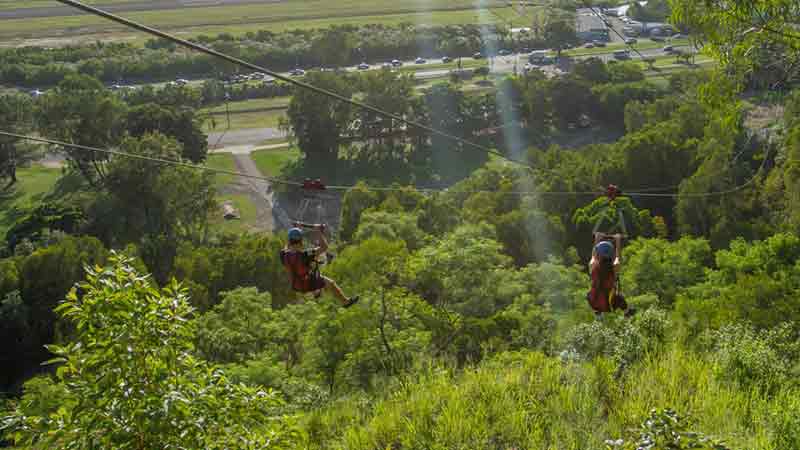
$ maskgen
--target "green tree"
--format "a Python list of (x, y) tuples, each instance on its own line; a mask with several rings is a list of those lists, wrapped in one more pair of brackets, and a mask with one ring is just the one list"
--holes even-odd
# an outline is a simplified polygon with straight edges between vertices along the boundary
[(568, 15), (567, 17), (555, 17), (546, 24), (544, 28), (544, 39), (548, 44), (549, 47), (555, 49), (557, 53), (557, 57), (561, 58), (561, 51), (570, 46), (575, 45), (578, 41), (576, 31), (574, 25), (575, 21), (571, 19)]
[[(48, 137), (75, 144), (105, 148), (112, 147), (119, 143), (124, 130), (124, 120), (125, 104), (108, 90), (96, 79), (84, 76), (74, 75), (66, 78), (54, 89), (46, 93), (38, 103), (37, 117), (39, 118), (38, 126), (43, 134)], [(66, 148), (65, 151), (71, 164), (93, 185), (97, 185), (104, 180), (106, 174), (105, 165), (108, 159), (108, 154)]]
[(310, 53), (325, 67), (337, 67), (345, 64), (349, 61), (354, 49), (355, 40), (350, 31), (344, 27), (334, 26), (318, 34), (311, 43)]
[(125, 121), (126, 130), (131, 136), (140, 137), (148, 133), (159, 133), (177, 140), (182, 146), (181, 157), (194, 163), (198, 163), (205, 160), (208, 148), (207, 136), (203, 131), (194, 110), (184, 107), (178, 108), (149, 103), (131, 108), (128, 112)]
[(711, 248), (707, 240), (688, 237), (684, 237), (673, 243), (660, 239), (637, 239), (628, 244), (624, 250), (625, 269), (623, 273), (623, 278), (626, 294), (633, 296), (654, 293), (664, 305), (672, 305), (678, 293), (704, 280), (705, 270), (712, 261)]
[(797, 44), (800, 34), (796, 28), (797, 4), (795, 0), (767, 0), (754, 2), (749, 0), (712, 0), (701, 2), (689, 0), (672, 0), (670, 4), (672, 8), (672, 22), (680, 24), (699, 36), (703, 42), (703, 50), (720, 62), (728, 78), (734, 78), (740, 82), (748, 81), (748, 77), (754, 74), (764, 74), (774, 78), (775, 73), (780, 73), (778, 86), (797, 77), (798, 73), (797, 62), (800, 55), (800, 48)]
[(275, 412), (281, 401), (275, 392), (258, 390), (229, 382), (222, 372), (193, 356), (194, 323), (190, 320), (191, 310), (185, 292), (176, 282), (163, 289), (154, 288), (145, 275), (139, 274), (124, 257), (114, 256), (110, 268), (96, 267), (87, 271), (87, 282), (81, 285), (81, 294), (74, 288), (56, 311), (76, 329), (73, 342), (48, 347), (57, 357), (50, 362), (59, 365), (56, 376), (67, 397), (75, 399), (75, 404), (68, 403), (46, 416), (28, 415), (20, 408), (4, 419), (3, 428), (16, 445), (68, 448), (124, 448), (141, 449), (188, 446), (194, 448), (293, 448), (296, 436), (290, 423)]
[(278, 320), (272, 309), (272, 300), (269, 293), (260, 293), (256, 288), (238, 288), (231, 291), (221, 293), (221, 302), (197, 319), (196, 347), (205, 359), (217, 363), (242, 362), (253, 358), (268, 348), (271, 341), (270, 323)]
[[(162, 165), (143, 160), (115, 156), (107, 165), (106, 186), (110, 196), (98, 199), (92, 209), (93, 222), (89, 226), (97, 236), (103, 236), (105, 240), (113, 245), (122, 245), (145, 238), (140, 247), (144, 260), (159, 282), (165, 282), (171, 272), (179, 238), (201, 243), (207, 235), (209, 215), (217, 208), (212, 177), (200, 172), (182, 167)], [(151, 158), (180, 159), (180, 147), (175, 141), (158, 134), (147, 134), (140, 138), (126, 138), (120, 147), (126, 152)]]
[[(0, 192), (10, 188), (17, 182), (17, 169), (24, 166), (36, 158), (36, 153), (30, 145), (15, 138), (0, 136)], [(19, 134), (26, 134), (32, 129), (33, 105), (29, 98), (18, 95), (1, 95), (0, 100), (0, 129)], [(6, 180), (6, 185), (2, 184), (2, 180)]]
[[(351, 124), (352, 114), (352, 109), (350, 105), (344, 102), (320, 95), (305, 89), (300, 89), (295, 92), (290, 103), (287, 114), (291, 128), (300, 149), (305, 155), (309, 163), (319, 167), (328, 167), (338, 159), (341, 138)], [(315, 71), (307, 75), (306, 81), (310, 84), (336, 93), (346, 98), (350, 98), (354, 91), (353, 86), (340, 76), (329, 72), (319, 72)]]

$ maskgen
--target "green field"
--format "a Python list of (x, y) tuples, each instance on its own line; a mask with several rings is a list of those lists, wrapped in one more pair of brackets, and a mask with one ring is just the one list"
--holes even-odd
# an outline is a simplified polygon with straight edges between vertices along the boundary
[(202, 110), (201, 112), (206, 112), (219, 114), (223, 114), (229, 109), (231, 113), (238, 112), (247, 112), (260, 111), (270, 109), (285, 109), (288, 107), (291, 97), (288, 96), (284, 97), (280, 97), (257, 99), (252, 99), (240, 101), (232, 101), (227, 106), (224, 104)]
[[(235, 171), (237, 170), (235, 162), (232, 155), (229, 153), (215, 153), (213, 154), (209, 154), (206, 161), (206, 166), (211, 168), (231, 171)], [(215, 184), (218, 188), (225, 185), (229, 184), (234, 181), (235, 175), (217, 173), (219, 174), (215, 174)]]
[[(0, 10), (6, 10), (24, 7), (25, 8), (32, 8), (49, 7), (64, 6), (56, 1), (48, 0), (26, 0), (23, 2), (19, 0), (0, 0)], [(100, 4), (104, 5), (111, 4), (120, 4), (134, 2), (139, 0), (83, 0), (83, 3), (88, 4)]]
[[(272, 31), (301, 28), (318, 28), (336, 25), (374, 23), (385, 23), (389, 24), (405, 22), (424, 24), (445, 24), (487, 22), (496, 22), (497, 18), (489, 14), (479, 14), (472, 0), (336, 0), (286, 0), (278, 3), (247, 5), (202, 7), (185, 9), (123, 13), (125, 17), (167, 30), (194, 34), (228, 32), (241, 33), (268, 28)], [(113, 33), (122, 37), (136, 34), (122, 26), (94, 16), (71, 16), (3, 20), (0, 29), (0, 39), (38, 38), (68, 36), (73, 39), (79, 36), (88, 36)], [(497, 1), (490, 1), (486, 6), (499, 5)], [(33, 5), (44, 5), (43, 1)]]
[(231, 202), (238, 211), (240, 215), (240, 219), (228, 220), (221, 218), (221, 212), (218, 220), (213, 221), (214, 227), (221, 231), (233, 233), (241, 233), (249, 230), (256, 223), (257, 215), (257, 210), (255, 206), (248, 195), (242, 194), (232, 194), (228, 195), (221, 195), (217, 196), (217, 200), (220, 206), (226, 202)]
[(215, 115), (213, 119), (217, 122), (213, 128), (210, 120), (204, 121), (204, 131), (223, 132), (227, 130), (233, 130), (253, 128), (278, 128), (279, 124), (281, 118), (285, 117), (285, 110), (272, 110), (272, 111), (237, 113), (231, 113), (230, 118), (230, 127), (228, 124), (228, 118), (224, 115)]
[(259, 150), (252, 153), (251, 156), (260, 172), (266, 176), (275, 176), (279, 175), (284, 167), (288, 164), (296, 160), (300, 157), (300, 152), (296, 147), (289, 149), (281, 149)]
[(19, 180), (12, 193), (0, 197), (0, 237), (4, 237), (9, 228), (15, 224), (16, 220), (53, 188), (61, 175), (61, 170), (34, 165), (29, 168), (19, 169), (17, 175)]

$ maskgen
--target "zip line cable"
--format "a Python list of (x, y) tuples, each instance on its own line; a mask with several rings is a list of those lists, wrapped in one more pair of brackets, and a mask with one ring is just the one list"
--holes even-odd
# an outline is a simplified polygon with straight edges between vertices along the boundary
[[(290, 180), (248, 174), (241, 172), (215, 168), (173, 160), (146, 156), (120, 151), (75, 144), (44, 138), (8, 132), (0, 131), (0, 136), (9, 137), (60, 146), (73, 149), (107, 154), (135, 159), (161, 164), (177, 166), (209, 172), (225, 174), (290, 186), (303, 187), (304, 183)], [(602, 194), (602, 190), (592, 191), (507, 191), (485, 190), (456, 190), (436, 188), (425, 188), (413, 186), (405, 187), (375, 187), (365, 186), (366, 191), (383, 192), (393, 192), (411, 190), (421, 193), (436, 193), (469, 194), (486, 193), (521, 196), (529, 195), (556, 196), (594, 196)], [(647, 193), (645, 188), (640, 192), (625, 192), (623, 196), (634, 197), (677, 198), (681, 196), (686, 197), (710, 197), (721, 196), (737, 192), (752, 184), (765, 168), (769, 153), (767, 152), (758, 171), (746, 182), (729, 190), (701, 193), (669, 194)], [(328, 185), (327, 190), (344, 191), (357, 187), (354, 185)]]
[(96, 15), (148, 34), (156, 36), (187, 48), (201, 52), (256, 71), (261, 72), (288, 83), (360, 108), (409, 126), (431, 133), (498, 157), (526, 168), (533, 170), (533, 167), (524, 162), (510, 158), (501, 152), (417, 122), (350, 98), (345, 97), (334, 92), (294, 79), (258, 65), (246, 61), (209, 48), (177, 37), (169, 33), (144, 25), (75, 0), (56, 0), (61, 3), (74, 7), (90, 14)]
[[(302, 187), (305, 183), (291, 180), (249, 174), (241, 172), (215, 168), (175, 160), (139, 155), (121, 151), (76, 144), (50, 139), (8, 132), (0, 130), (0, 135), (19, 139), (48, 144), (79, 150), (101, 153), (141, 160), (159, 164), (179, 166), (208, 172), (225, 174), (290, 186)], [(405, 187), (372, 187), (366, 186), (367, 190), (379, 192), (401, 191), (410, 189), (422, 193), (433, 193), (440, 192), (472, 194), (477, 193), (498, 193), (512, 195), (597, 195), (600, 191), (578, 191), (564, 192), (555, 191), (549, 192), (527, 191), (504, 192), (489, 190), (466, 190), (462, 191), (437, 188)], [(325, 190), (345, 191), (355, 187), (355, 185), (327, 185)]]
[[(537, 169), (521, 161), (511, 158), (500, 152), (470, 141), (394, 114), (313, 85), (289, 77), (249, 62), (177, 37), (173, 35), (74, 0), (58, 0), (59, 2), (91, 14), (99, 16), (145, 33), (160, 37), (179, 45), (261, 72), (288, 83), (366, 110), (415, 128), (426, 131), (498, 157), (531, 170)], [(277, 184), (296, 186), (302, 186), (301, 182), (259, 176), (196, 165), (183, 162), (142, 156), (113, 150), (96, 148), (5, 132), (0, 132), (1, 135), (78, 149), (134, 158), (158, 163), (167, 164), (267, 181)], [(593, 195), (600, 193), (595, 191), (553, 192), (520, 191), (506, 193), (518, 195)], [(626, 193), (627, 196), (677, 198), (678, 194), (647, 193), (647, 191), (666, 190), (658, 187), (658, 189), (642, 189), (641, 192)], [(723, 195), (741, 190), (755, 180), (757, 174), (742, 186), (725, 191), (695, 194), (684, 194), (684, 196), (704, 196)], [(459, 192), (445, 189), (425, 188), (413, 188), (420, 192)], [(374, 191), (384, 191), (401, 190), (396, 188), (375, 188), (367, 188)], [(328, 186), (334, 190), (345, 190), (354, 186)], [(603, 19), (593, 6), (587, 5), (594, 14)], [(629, 45), (641, 58), (645, 58), (638, 50)], [(610, 27), (620, 38), (625, 39), (616, 29)], [(498, 191), (468, 191), (472, 192), (494, 192)]]

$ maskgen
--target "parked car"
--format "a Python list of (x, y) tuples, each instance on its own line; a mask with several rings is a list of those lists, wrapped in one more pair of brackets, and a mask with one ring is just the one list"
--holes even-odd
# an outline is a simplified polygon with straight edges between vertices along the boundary
[(637, 39), (633, 38), (626, 38), (625, 40), (625, 44), (629, 45), (633, 45), (638, 43)]
[(293, 69), (288, 73), (292, 76), (303, 76), (305, 73), (304, 69), (296, 68), (294, 69)]
[(668, 46), (663, 47), (663, 52), (666, 53), (671, 53), (674, 51), (674, 47), (670, 45), (666, 45)]
[(443, 63), (448, 63), (452, 62), (452, 58), (447, 56), (445, 56), (441, 58)]
[(483, 54), (480, 52), (475, 52), (473, 56), (474, 59), (481, 59), (483, 58)]
[(589, 49), (593, 48), (595, 47), (594, 43), (590, 42), (589, 42), (584, 45), (584, 48)]
[(394, 67), (399, 67), (403, 65), (403, 62), (397, 59), (393, 59), (391, 62), (391, 65)]
[(630, 59), (630, 50), (626, 49), (622, 50), (618, 50), (614, 51), (613, 56), (616, 59), (622, 60), (629, 59)]
[(604, 41), (596, 40), (594, 41), (593, 42), (595, 47), (606, 47), (606, 43)]
[(188, 85), (188, 80), (179, 78), (175, 80), (175, 84), (179, 86), (185, 86), (187, 83)]
[(358, 70), (367, 70), (371, 67), (366, 63), (363, 62), (357, 66)]
[(419, 57), (415, 59), (415, 64), (425, 64), (427, 61), (423, 58), (421, 57)]

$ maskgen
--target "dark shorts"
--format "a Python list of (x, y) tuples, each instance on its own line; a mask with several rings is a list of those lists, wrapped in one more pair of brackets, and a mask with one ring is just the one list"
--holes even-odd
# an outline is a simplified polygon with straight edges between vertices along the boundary
[(307, 282), (302, 283), (302, 285), (294, 286), (294, 290), (303, 293), (307, 293), (317, 291), (323, 289), (326, 285), (326, 281), (324, 277), (320, 276), (318, 277), (313, 277), (309, 278)]

